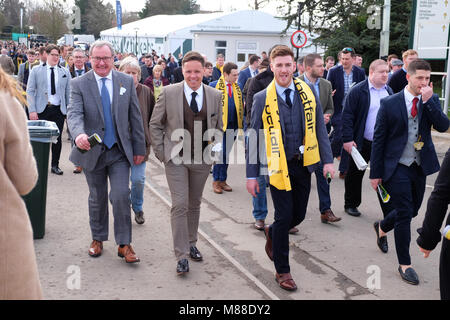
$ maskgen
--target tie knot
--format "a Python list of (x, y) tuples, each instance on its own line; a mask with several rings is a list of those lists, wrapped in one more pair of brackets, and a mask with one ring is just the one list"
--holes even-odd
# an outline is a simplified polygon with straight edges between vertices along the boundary
[(413, 100), (413, 104), (418, 104), (416, 103), (420, 100), (419, 99), (418, 97), (414, 97)]
[(194, 91), (194, 92), (191, 93), (192, 98), (195, 99), (198, 93)]
[(291, 91), (292, 90), (288, 88), (287, 89), (286, 88), (284, 92), (286, 96), (289, 96)]
[(105, 83), (107, 79), (108, 78), (101, 78), (101, 79), (103, 83), (104, 86), (105, 84)]

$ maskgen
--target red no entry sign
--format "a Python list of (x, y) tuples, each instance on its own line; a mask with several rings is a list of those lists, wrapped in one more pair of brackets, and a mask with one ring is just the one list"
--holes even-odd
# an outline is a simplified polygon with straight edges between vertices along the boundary
[(306, 45), (307, 41), (307, 37), (306, 33), (300, 30), (298, 30), (293, 33), (291, 37), (291, 42), (293, 46), (297, 48), (301, 48)]

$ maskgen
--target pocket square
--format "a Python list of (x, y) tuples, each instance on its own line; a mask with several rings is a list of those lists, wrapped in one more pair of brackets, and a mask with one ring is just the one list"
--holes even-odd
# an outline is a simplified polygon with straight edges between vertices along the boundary
[(63, 78), (67, 78), (67, 76), (65, 74), (61, 77)]
[(126, 92), (126, 89), (124, 87), (120, 87), (120, 90), (119, 94), (122, 95)]
[(211, 114), (211, 117), (213, 117), (217, 114), (215, 113)]

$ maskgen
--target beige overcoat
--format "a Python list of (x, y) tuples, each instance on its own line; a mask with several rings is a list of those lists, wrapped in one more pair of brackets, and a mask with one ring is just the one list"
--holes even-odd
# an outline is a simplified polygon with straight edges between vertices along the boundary
[(38, 177), (37, 169), (29, 139), (25, 112), (17, 100), (3, 90), (0, 93), (0, 254), (0, 300), (11, 299), (42, 299), (42, 293), (38, 273), (31, 225), (25, 204), (21, 197), (31, 191), (35, 185)]

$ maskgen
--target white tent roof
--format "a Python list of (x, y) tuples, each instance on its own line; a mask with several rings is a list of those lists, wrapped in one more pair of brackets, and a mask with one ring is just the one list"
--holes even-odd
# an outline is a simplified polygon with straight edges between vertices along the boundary
[(139, 37), (165, 37), (171, 34), (176, 35), (185, 36), (193, 32), (257, 33), (269, 33), (267, 34), (281, 33), (286, 26), (286, 21), (277, 18), (267, 13), (254, 10), (245, 10), (228, 13), (216, 13), (204, 14), (182, 15), (159, 15), (146, 18), (130, 23), (123, 25), (122, 30), (118, 30), (117, 27), (105, 30), (100, 33), (101, 37), (110, 35), (119, 36), (136, 36), (136, 30)]

